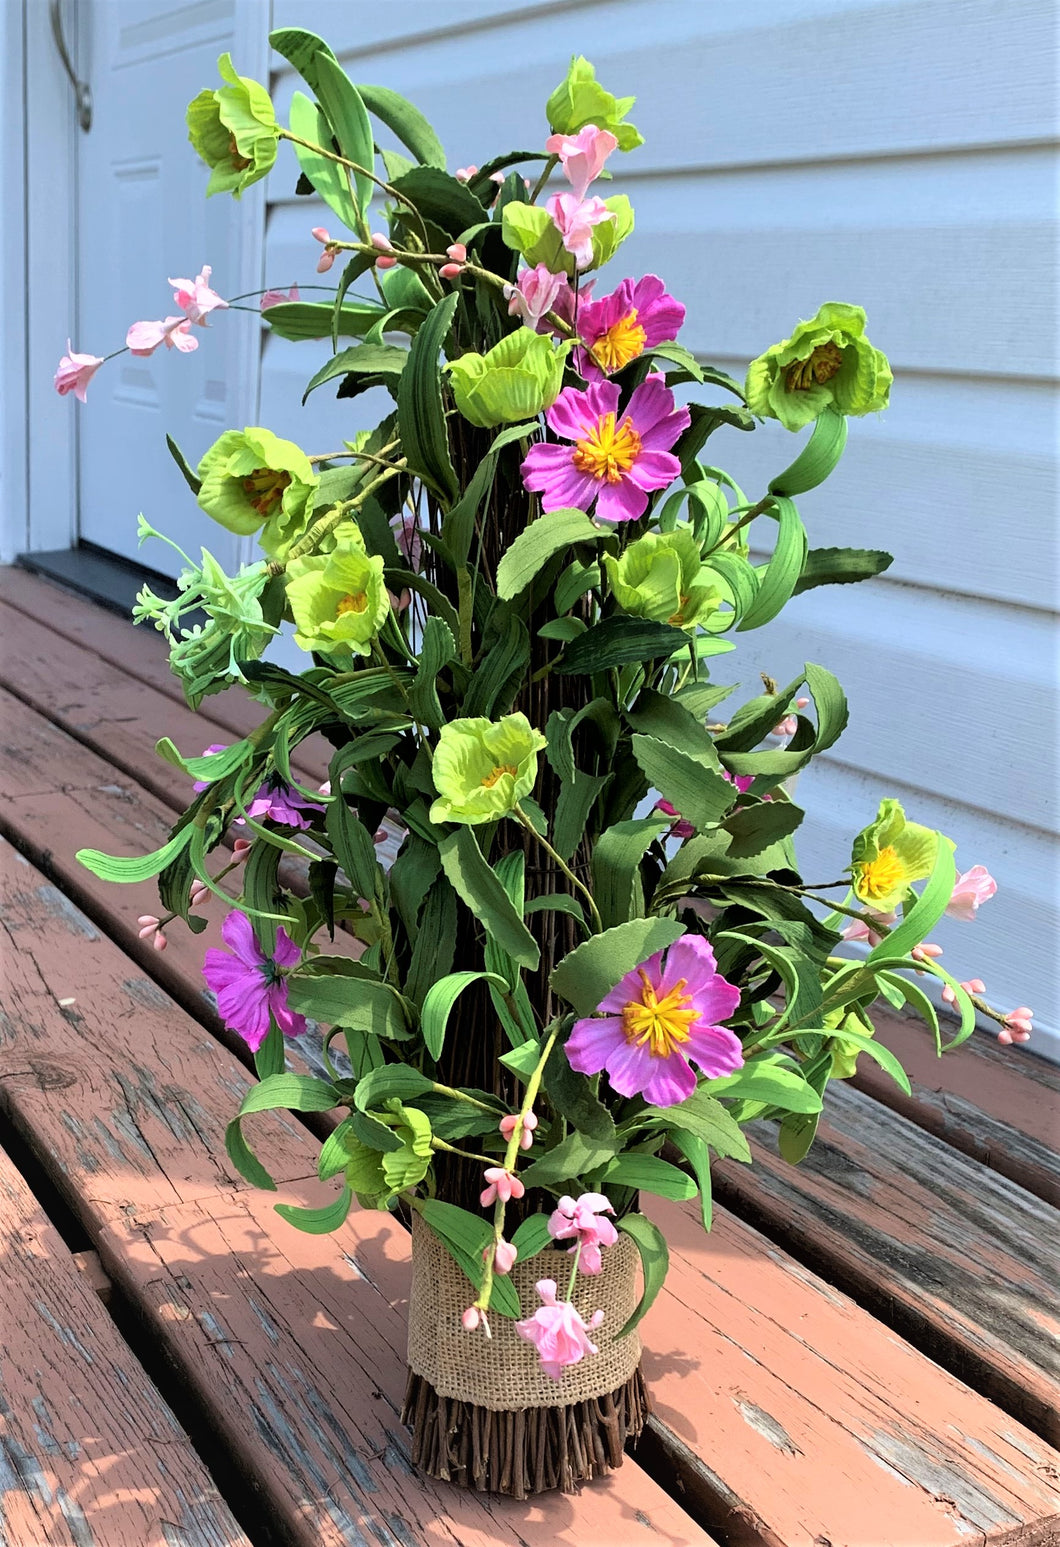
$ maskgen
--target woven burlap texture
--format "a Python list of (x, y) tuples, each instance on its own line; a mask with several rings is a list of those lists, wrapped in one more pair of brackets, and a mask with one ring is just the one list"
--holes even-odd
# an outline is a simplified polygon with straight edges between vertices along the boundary
[[(491, 1340), (480, 1330), (470, 1334), (461, 1326), (461, 1315), (475, 1296), (468, 1279), (429, 1227), (415, 1214), (413, 1221), (413, 1274), (409, 1313), (408, 1364), (415, 1373), (427, 1379), (441, 1396), (497, 1411), (562, 1406), (614, 1392), (629, 1380), (640, 1362), (641, 1346), (636, 1330), (620, 1340), (613, 1337), (631, 1315), (637, 1303), (637, 1249), (631, 1238), (622, 1232), (616, 1244), (603, 1250), (603, 1271), (598, 1275), (578, 1274), (573, 1302), (587, 1322), (597, 1308), (605, 1312), (604, 1322), (589, 1335), (600, 1351), (567, 1368), (558, 1382), (543, 1372), (536, 1348), (517, 1334), (514, 1321), (495, 1312), (490, 1314)], [(534, 1287), (539, 1280), (553, 1278), (565, 1295), (573, 1260), (565, 1251), (547, 1248), (524, 1263), (517, 1263), (510, 1276), (526, 1318), (541, 1304)]]

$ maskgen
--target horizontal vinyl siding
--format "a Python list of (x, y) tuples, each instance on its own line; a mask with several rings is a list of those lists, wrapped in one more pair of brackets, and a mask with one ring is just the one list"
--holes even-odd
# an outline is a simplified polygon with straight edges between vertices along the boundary
[[(799, 845), (807, 875), (833, 880), (848, 859), (850, 838), (886, 794), (899, 795), (912, 815), (952, 835), (962, 867), (986, 862), (1001, 889), (971, 928), (944, 923), (937, 934), (958, 977), (981, 975), (999, 1003), (1031, 1002), (1043, 1029), (1035, 1045), (1060, 1057), (1057, 981), (1056, 640), (1053, 613), (1057, 596), (1055, 159), (1056, 27), (1051, 0), (759, 0), (751, 7), (668, 0), (521, 5), (273, 0), (274, 24), (306, 26), (325, 35), (355, 78), (393, 87), (413, 99), (438, 128), (454, 166), (544, 139), (543, 104), (574, 51), (588, 54), (609, 89), (638, 94), (632, 115), (647, 144), (617, 163), (614, 188), (633, 197), (638, 221), (614, 272), (658, 271), (689, 306), (683, 341), (701, 357), (741, 375), (748, 360), (827, 298), (861, 302), (896, 371), (889, 413), (852, 423), (846, 457), (827, 485), (799, 501), (812, 543), (887, 547), (896, 557), (888, 576), (865, 586), (809, 593), (715, 664), (716, 678), (754, 684), (761, 669), (783, 680), (809, 658), (834, 669), (851, 697), (850, 729), (798, 782), (808, 814)], [(320, 391), (310, 420), (298, 405), (304, 382), (329, 349), (265, 340), (261, 420), (322, 452), (387, 409), (385, 394), (341, 405)], [(310, 276), (309, 227), (328, 216), (293, 194), (294, 165), (288, 149), (271, 182), (266, 267), (271, 283)], [(749, 435), (720, 431), (709, 451), (755, 497), (799, 444), (773, 423)], [(274, 82), (283, 107), (298, 83), (288, 70)]]

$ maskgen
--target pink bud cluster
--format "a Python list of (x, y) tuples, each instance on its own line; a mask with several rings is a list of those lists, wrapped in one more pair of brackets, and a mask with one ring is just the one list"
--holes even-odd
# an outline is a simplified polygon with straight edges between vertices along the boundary
[(153, 915), (144, 914), (137, 918), (139, 939), (151, 939), (153, 947), (156, 951), (161, 952), (167, 948), (168, 941), (163, 931), (159, 918)]
[(439, 269), (440, 276), (446, 279), (453, 279), (459, 276), (462, 272), (467, 259), (467, 249), (463, 243), (453, 243), (445, 249), (449, 261)]
[(515, 1131), (519, 1127), (519, 1148), (523, 1150), (529, 1150), (532, 1146), (535, 1131), (538, 1125), (538, 1119), (533, 1112), (527, 1112), (522, 1118), (517, 1114), (508, 1114), (500, 1119), (499, 1128), (503, 1137), (510, 1142)]

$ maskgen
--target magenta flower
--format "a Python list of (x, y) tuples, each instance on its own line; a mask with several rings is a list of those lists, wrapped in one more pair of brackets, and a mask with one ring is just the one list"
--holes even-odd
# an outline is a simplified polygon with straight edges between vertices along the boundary
[(277, 289), (267, 289), (260, 298), (260, 310), (264, 311), (276, 305), (299, 301), (300, 295), (297, 285), (292, 285), (288, 293)]
[(636, 281), (627, 277), (610, 295), (589, 303), (582, 302), (578, 311), (578, 330), (584, 346), (575, 351), (576, 368), (585, 379), (593, 380), (620, 370), (643, 353), (644, 349), (675, 339), (685, 319), (686, 308), (666, 292), (663, 281), (652, 273)]
[(746, 793), (750, 788), (753, 782), (754, 776), (750, 775), (743, 776), (731, 774), (728, 770), (722, 769), (721, 774), (724, 779), (733, 784), (739, 794)]
[(973, 921), (980, 905), (994, 896), (997, 890), (997, 883), (983, 865), (977, 865), (958, 876), (950, 900), (945, 911), (947, 915), (969, 922)]
[(288, 990), (283, 971), (297, 965), (301, 953), (282, 928), (278, 928), (275, 954), (270, 959), (259, 946), (248, 916), (234, 909), (225, 918), (221, 932), (229, 951), (212, 948), (206, 951), (202, 971), (208, 986), (216, 997), (218, 1012), (227, 1027), (237, 1032), (255, 1053), (269, 1032), (270, 1012), (283, 1035), (298, 1036), (306, 1030), (306, 1018), (288, 1008)]
[(545, 1373), (555, 1380), (560, 1380), (564, 1369), (577, 1363), (587, 1354), (595, 1354), (599, 1351), (586, 1334), (600, 1325), (604, 1317), (603, 1310), (596, 1310), (587, 1324), (570, 1301), (556, 1302), (557, 1286), (555, 1281), (546, 1279), (538, 1282), (535, 1287), (543, 1303), (531, 1317), (514, 1323), (518, 1334), (536, 1347)]
[(174, 287), (174, 299), (191, 324), (206, 327), (206, 316), (214, 309), (228, 309), (228, 302), (210, 288), (209, 283), (212, 272), (211, 266), (205, 265), (193, 281), (183, 278), (171, 278), (167, 281)]
[(103, 357), (98, 357), (88, 354), (73, 352), (69, 338), (67, 344), (67, 353), (62, 356), (54, 377), (54, 387), (60, 395), (66, 395), (72, 391), (80, 403), (85, 403), (87, 386), (95, 373), (104, 362)]
[(741, 1043), (735, 1033), (718, 1024), (734, 1014), (740, 999), (739, 989), (717, 974), (715, 956), (709, 944), (699, 936), (686, 935), (667, 948), (665, 965), (660, 951), (625, 975), (598, 1006), (599, 1015), (577, 1020), (566, 1046), (568, 1061), (577, 1072), (594, 1075), (604, 1069), (615, 1092), (626, 1097), (641, 1095), (652, 1105), (671, 1106), (689, 1098), (698, 1083), (689, 1059), (711, 1078), (735, 1072), (744, 1063)]
[(618, 143), (614, 134), (588, 123), (575, 135), (555, 133), (545, 141), (545, 151), (558, 158), (577, 199), (584, 199), (589, 186), (600, 174), (609, 155), (616, 149)]
[(594, 1275), (602, 1271), (601, 1247), (613, 1245), (617, 1240), (617, 1231), (611, 1221), (600, 1217), (604, 1213), (613, 1213), (613, 1208), (605, 1195), (598, 1193), (584, 1193), (576, 1200), (566, 1195), (560, 1198), (556, 1209), (549, 1218), (548, 1231), (554, 1240), (570, 1240), (574, 1243), (568, 1250), (568, 1254), (578, 1253), (578, 1268), (584, 1273)]
[(682, 817), (672, 803), (660, 798), (654, 809), (676, 819), (670, 829), (670, 837), (682, 839), (694, 836), (696, 830), (693, 824)]
[(134, 356), (149, 357), (163, 343), (167, 349), (175, 348), (180, 352), (192, 352), (198, 348), (198, 342), (190, 333), (191, 321), (185, 314), (160, 320), (135, 321), (127, 331), (126, 346)]
[(619, 414), (620, 388), (610, 381), (591, 384), (584, 392), (571, 386), (561, 391), (545, 418), (550, 430), (573, 445), (539, 444), (532, 446), (520, 469), (526, 489), (541, 493), (543, 510), (575, 508), (587, 511), (595, 499), (597, 519), (608, 521), (636, 520), (646, 509), (648, 492), (666, 487), (680, 472), (680, 462), (670, 449), (690, 423), (689, 409), (675, 407), (673, 394), (654, 373), (633, 391), (624, 413)]
[[(276, 775), (272, 775), (260, 788), (247, 808), (247, 816), (255, 820), (267, 820), (299, 830), (307, 829), (311, 824), (311, 819), (306, 813), (323, 813), (325, 808), (318, 803), (307, 800)], [(240, 825), (244, 819), (240, 818), (235, 825)]]
[(574, 256), (576, 265), (579, 269), (588, 267), (593, 262), (592, 229), (605, 220), (615, 220), (615, 215), (599, 197), (580, 198), (574, 191), (551, 196), (546, 203), (546, 209), (561, 237), (564, 248)]

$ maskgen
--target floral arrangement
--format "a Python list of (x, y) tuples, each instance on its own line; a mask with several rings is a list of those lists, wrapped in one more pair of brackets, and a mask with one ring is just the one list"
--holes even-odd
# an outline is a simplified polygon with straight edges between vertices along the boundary
[[(142, 590), (134, 616), (162, 631), (191, 706), (235, 683), (262, 706), (261, 725), (235, 745), (158, 752), (189, 775), (189, 804), (162, 850), (134, 860), (82, 851), (82, 863), (114, 882), (158, 877), (162, 911), (139, 922), (160, 951), (175, 920), (198, 932), (219, 903), (225, 948), (207, 950), (203, 971), (224, 1022), (252, 1049), (260, 1078), (227, 1134), (230, 1159), (252, 1183), (273, 1187), (242, 1130), (246, 1115), (281, 1108), (337, 1114), (318, 1167), (339, 1189), (324, 1209), (278, 1208), (296, 1228), (333, 1231), (352, 1205), (415, 1212), (466, 1276), (466, 1335), (485, 1338), (508, 1317), (556, 1384), (638, 1323), (666, 1276), (667, 1244), (639, 1198), (696, 1199), (710, 1229), (712, 1156), (750, 1161), (745, 1124), (773, 1118), (783, 1156), (796, 1163), (812, 1143), (826, 1086), (869, 1056), (908, 1089), (900, 1063), (874, 1036), (873, 1005), (911, 1006), (942, 1048), (939, 1019), (921, 978), (934, 976), (960, 1017), (950, 1047), (970, 1035), (977, 1010), (999, 1022), (1001, 1041), (1026, 1040), (1031, 1011), (990, 1008), (979, 980), (955, 981), (926, 937), (945, 911), (968, 920), (996, 888), (980, 864), (958, 875), (952, 843), (887, 800), (853, 841), (847, 872), (827, 885), (807, 885), (797, 864), (792, 776), (840, 737), (848, 712), (838, 680), (819, 664), (723, 709), (735, 689), (713, 679), (714, 664), (801, 591), (876, 576), (891, 560), (877, 549), (811, 547), (794, 500), (819, 486), (840, 460), (850, 419), (886, 408), (892, 376), (858, 306), (831, 302), (751, 363), (744, 385), (698, 360), (678, 341), (686, 309), (655, 274), (598, 280), (635, 224), (629, 199), (594, 191), (643, 139), (582, 57), (548, 99), (545, 144), (450, 173), (431, 125), (394, 91), (352, 84), (326, 45), (304, 31), (271, 38), (305, 80), (282, 127), (265, 88), (220, 61), (222, 83), (189, 106), (190, 141), (210, 169), (209, 193), (239, 193), (271, 170), (281, 139), (294, 144), (304, 192), (328, 204), (334, 229), (314, 229), (318, 274), (344, 264), (325, 300), (269, 289), (259, 298), (264, 322), (285, 339), (330, 338), (333, 353), (305, 390), (332, 385), (343, 399), (383, 386), (393, 405), (379, 424), (321, 458), (259, 426), (226, 431), (194, 469), (171, 447), (199, 506), (227, 531), (256, 537), (263, 556), (228, 576), (208, 552), (186, 561), (173, 602)], [(714, 433), (750, 432), (763, 417), (809, 437), (761, 496), (749, 497), (703, 450)], [(193, 351), (224, 301), (205, 266), (195, 279), (173, 279), (175, 314), (129, 327), (127, 349)], [(579, 1310), (582, 1280), (599, 1274), (623, 1232), (640, 1252), (644, 1293), (623, 1326)], [(542, 1277), (529, 1304), (512, 1289), (513, 1267), (558, 1244), (570, 1254), (568, 1282)], [(305, 787), (291, 765), (297, 746), (317, 734), (333, 747), (327, 784)], [(55, 384), (81, 398), (103, 359), (67, 351)], [(265, 651), (286, 621), (307, 661), (300, 675), (270, 663)], [(288, 1071), (313, 1022), (322, 1029), (323, 1075)], [(405, 148), (378, 150), (381, 130)]]

